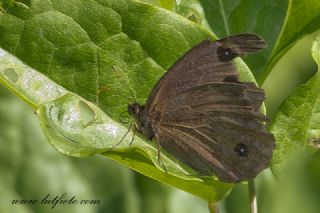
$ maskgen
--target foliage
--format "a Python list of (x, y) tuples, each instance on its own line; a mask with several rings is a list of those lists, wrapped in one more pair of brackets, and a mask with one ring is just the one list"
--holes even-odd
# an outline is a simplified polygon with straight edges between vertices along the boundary
[[(319, 113), (320, 107), (319, 103), (320, 97), (320, 81), (319, 72), (317, 72), (310, 80), (296, 89), (283, 103), (280, 107), (276, 116), (271, 130), (275, 134), (276, 138), (277, 144), (273, 159), (273, 170), (281, 176), (287, 160), (298, 151), (305, 149), (312, 152), (319, 148), (320, 130), (320, 120)], [(320, 37), (318, 37), (314, 42), (312, 49), (312, 54), (319, 67), (320, 63)]]
[[(147, 176), (189, 192), (211, 202), (220, 200), (234, 186), (219, 181), (212, 177), (201, 177), (166, 153), (162, 154), (168, 173), (158, 164), (156, 146), (138, 135), (135, 136), (133, 145), (129, 146), (133, 136), (130, 131), (119, 145), (115, 146), (126, 133), (132, 120), (125, 124), (120, 119), (127, 110), (127, 104), (135, 100), (143, 104), (155, 84), (164, 72), (182, 55), (193, 46), (205, 38), (215, 38), (243, 32), (252, 32), (260, 35), (268, 42), (268, 48), (261, 53), (246, 57), (245, 61), (252, 70), (241, 60), (237, 61), (242, 80), (263, 83), (279, 60), (298, 40), (320, 29), (320, 2), (316, 0), (265, 1), (243, 0), (231, 1), (213, 0), (145, 1), (156, 6), (131, 0), (73, 0), (67, 1), (53, 0), (31, 1), (1, 1), (0, 22), (0, 82), (28, 103), (36, 112), (42, 129), (51, 145), (60, 152), (69, 156), (84, 157), (101, 154), (121, 163)], [(271, 128), (277, 139), (277, 146), (271, 167), (278, 176), (284, 176), (286, 166), (294, 154), (302, 150), (312, 153), (318, 148), (320, 139), (318, 110), (319, 88), (319, 73), (298, 88), (284, 101), (277, 114)], [(320, 64), (320, 43), (319, 39), (314, 42), (312, 51), (315, 61)], [(3, 109), (9, 109), (10, 105), (2, 105)]]

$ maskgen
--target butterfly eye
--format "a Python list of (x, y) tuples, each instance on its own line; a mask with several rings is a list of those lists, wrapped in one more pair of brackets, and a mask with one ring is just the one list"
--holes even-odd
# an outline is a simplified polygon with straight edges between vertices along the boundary
[(234, 151), (241, 157), (249, 155), (248, 154), (248, 148), (245, 144), (241, 143), (237, 144), (236, 145), (234, 148)]

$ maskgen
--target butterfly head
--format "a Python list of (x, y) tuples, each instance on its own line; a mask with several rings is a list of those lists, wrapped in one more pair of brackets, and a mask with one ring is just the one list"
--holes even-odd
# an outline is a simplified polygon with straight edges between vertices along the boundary
[(133, 103), (135, 104), (129, 104), (128, 107), (128, 113), (136, 119), (135, 126), (136, 130), (143, 135), (149, 140), (150, 140), (154, 137), (155, 133), (152, 125), (148, 116), (146, 116), (144, 111), (144, 107), (137, 103)]
[(130, 115), (137, 118), (143, 110), (144, 107), (137, 103), (132, 103), (134, 104), (129, 104), (128, 107), (128, 111)]

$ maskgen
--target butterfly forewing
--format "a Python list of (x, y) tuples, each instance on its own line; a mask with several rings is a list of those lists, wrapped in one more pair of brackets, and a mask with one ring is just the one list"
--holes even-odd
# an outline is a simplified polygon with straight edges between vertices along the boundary
[[(163, 110), (167, 113), (173, 111), (175, 111), (182, 107), (187, 106), (200, 110), (201, 109), (221, 108), (221, 106), (239, 106), (237, 107), (246, 106), (250, 106), (254, 108), (254, 103), (258, 102), (257, 104), (259, 108), (262, 101), (261, 96), (263, 96), (263, 92), (259, 91), (260, 94), (254, 94), (254, 97), (250, 97), (252, 92), (246, 90), (247, 88), (245, 84), (241, 84), (233, 82), (213, 82), (211, 83), (203, 84), (182, 91), (178, 93), (172, 98), (168, 99)], [(257, 95), (261, 97), (256, 98)]]
[(222, 181), (237, 182), (253, 178), (261, 171), (267, 167), (272, 155), (272, 151), (274, 147), (274, 136), (267, 132), (265, 125), (266, 117), (258, 111), (264, 99), (264, 92), (252, 83), (243, 83), (238, 81), (238, 73), (232, 61), (233, 58), (257, 51), (265, 47), (265, 43), (260, 37), (250, 34), (241, 34), (216, 41), (205, 40), (193, 48), (174, 64), (162, 78), (158, 81), (141, 113), (137, 116), (139, 128), (143, 134), (154, 135), (158, 143), (172, 155), (195, 170), (201, 175), (211, 175), (216, 174)]

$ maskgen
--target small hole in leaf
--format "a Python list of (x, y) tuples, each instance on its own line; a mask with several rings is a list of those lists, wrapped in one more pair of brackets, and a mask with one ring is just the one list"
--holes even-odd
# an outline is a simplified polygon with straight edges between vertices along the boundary
[(94, 121), (95, 117), (95, 114), (93, 110), (84, 102), (80, 101), (79, 103), (80, 115), (80, 119), (86, 124), (88, 124)]
[(8, 78), (7, 79), (14, 83), (16, 83), (18, 81), (18, 77), (19, 77), (15, 70), (12, 68), (8, 68), (3, 71), (4, 75)]
[(199, 18), (194, 14), (189, 14), (187, 18), (188, 19), (193, 22), (196, 23), (200, 23)]

